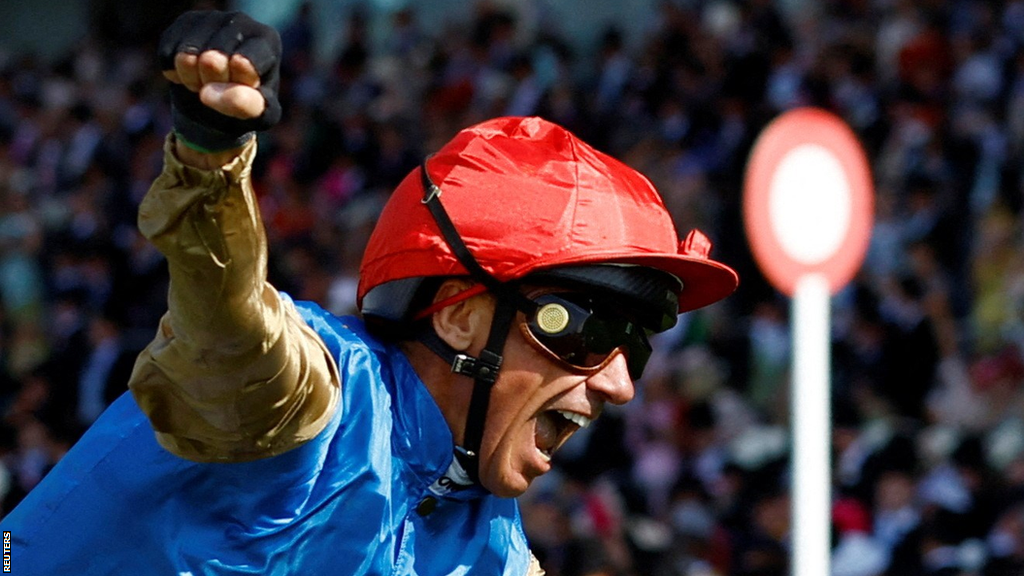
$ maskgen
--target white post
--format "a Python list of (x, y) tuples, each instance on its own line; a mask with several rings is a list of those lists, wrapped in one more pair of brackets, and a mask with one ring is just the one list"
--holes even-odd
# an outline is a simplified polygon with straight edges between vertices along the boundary
[(791, 552), (793, 576), (827, 576), (830, 572), (831, 467), (830, 462), (831, 424), (830, 389), (830, 293), (827, 279), (821, 275), (809, 274), (798, 279), (793, 300), (793, 372), (791, 396), (793, 447), (792, 470), (792, 531)]

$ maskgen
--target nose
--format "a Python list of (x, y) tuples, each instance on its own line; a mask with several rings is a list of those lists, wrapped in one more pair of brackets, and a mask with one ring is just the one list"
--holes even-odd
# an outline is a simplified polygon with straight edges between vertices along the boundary
[(634, 397), (635, 391), (634, 385), (629, 373), (625, 355), (620, 350), (613, 353), (613, 356), (601, 370), (590, 376), (587, 380), (587, 389), (603, 395), (605, 401), (618, 405), (627, 403)]

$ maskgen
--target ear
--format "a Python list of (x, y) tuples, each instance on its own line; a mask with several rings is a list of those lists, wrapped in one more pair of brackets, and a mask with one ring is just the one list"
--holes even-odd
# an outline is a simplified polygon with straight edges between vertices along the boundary
[[(454, 303), (434, 313), (432, 317), (432, 324), (438, 336), (454, 349), (459, 351), (480, 348), (485, 344), (494, 310), (494, 302), (490, 294), (482, 293)], [(457, 295), (474, 285), (471, 281), (460, 279), (448, 279), (441, 284), (434, 298), (435, 303)]]

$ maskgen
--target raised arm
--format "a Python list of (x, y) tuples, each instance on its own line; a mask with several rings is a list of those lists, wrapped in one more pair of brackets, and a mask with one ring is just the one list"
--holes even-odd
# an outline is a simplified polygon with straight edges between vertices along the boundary
[(151, 422), (162, 445), (179, 456), (198, 461), (244, 461), (279, 454), (315, 436), (324, 428), (337, 404), (339, 381), (338, 370), (319, 337), (306, 325), (293, 306), (266, 282), (267, 241), (249, 177), (256, 148), (254, 133), (275, 124), (281, 114), (277, 99), (277, 70), (281, 44), (276, 32), (240, 13), (191, 12), (180, 17), (161, 38), (160, 53), (165, 75), (171, 82), (175, 130), (165, 144), (165, 167), (140, 205), (139, 229), (167, 257), (171, 280), (167, 312), (152, 343), (139, 356), (129, 387)]

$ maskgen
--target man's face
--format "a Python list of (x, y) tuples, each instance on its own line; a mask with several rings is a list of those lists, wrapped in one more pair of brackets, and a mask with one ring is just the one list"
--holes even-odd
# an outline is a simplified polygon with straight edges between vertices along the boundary
[(534, 347), (520, 331), (519, 323), (524, 319), (520, 313), (506, 342), (502, 367), (492, 391), (481, 448), (480, 463), (480, 482), (491, 492), (502, 497), (513, 497), (522, 494), (536, 477), (550, 470), (552, 454), (577, 430), (597, 418), (606, 402), (622, 404), (632, 399), (635, 391), (623, 353), (617, 350), (598, 372), (585, 375), (571, 372)]

